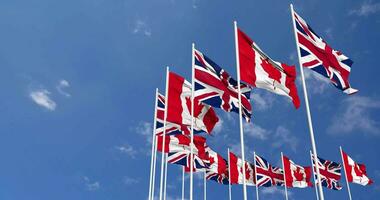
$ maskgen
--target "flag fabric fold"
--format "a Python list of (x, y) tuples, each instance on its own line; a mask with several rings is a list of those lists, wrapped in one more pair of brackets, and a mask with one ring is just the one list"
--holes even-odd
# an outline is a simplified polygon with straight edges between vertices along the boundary
[[(337, 190), (341, 190), (342, 186), (338, 183), (341, 178), (341, 164), (331, 161), (323, 159), (319, 157), (317, 158), (318, 162), (318, 165), (317, 165), (319, 169), (321, 181), (321, 185), (330, 189)], [(316, 168), (316, 165), (314, 159), (314, 155), (311, 155), (314, 169)], [(315, 180), (318, 180), (316, 174), (315, 176)]]
[[(157, 103), (156, 110), (157, 108), (156, 114), (157, 112), (156, 121), (156, 135), (163, 135), (164, 129), (164, 123), (165, 103), (165, 96), (159, 93), (158, 94)], [(166, 122), (166, 126), (165, 127), (166, 131), (166, 135), (185, 134), (185, 131), (182, 131), (181, 125), (169, 122)], [(186, 132), (188, 132), (191, 130), (188, 127)]]
[[(195, 99), (199, 101), (209, 105), (213, 107), (220, 108), (227, 112), (234, 112), (239, 113), (238, 86), (237, 81), (232, 78), (227, 72), (198, 50), (194, 50), (195, 62), (194, 70), (195, 74)], [(240, 83), (241, 87), (241, 95), (242, 113), (246, 121), (250, 121), (252, 110), (250, 102), (250, 93), (251, 89), (247, 84)]]
[(255, 179), (254, 166), (248, 162), (246, 160), (244, 163), (242, 159), (237, 157), (234, 153), (230, 152), (229, 156), (230, 162), (230, 166), (229, 164), (230, 170), (230, 174), (231, 184), (243, 184), (243, 164), (245, 164), (245, 170), (246, 178), (245, 176), (246, 184), (246, 185), (251, 186), (255, 186)]
[(346, 171), (345, 172), (348, 182), (359, 184), (364, 186), (372, 184), (373, 182), (367, 175), (366, 166), (363, 164), (356, 163), (354, 160), (343, 151), (342, 150), (343, 163)]
[[(191, 139), (188, 135), (179, 134), (175, 135), (165, 135), (165, 143), (163, 148), (162, 144), (163, 140), (163, 136), (157, 136), (157, 150), (161, 152), (168, 153), (168, 157), (167, 162), (172, 164), (176, 164), (184, 166), (186, 171), (190, 171), (190, 167), (191, 159), (190, 161), (191, 145)], [(197, 135), (198, 136), (194, 136), (193, 151), (193, 162), (194, 170), (192, 171), (197, 171), (208, 167), (208, 156), (206, 153), (206, 149), (207, 147), (205, 138)]]
[(260, 186), (266, 187), (277, 186), (283, 186), (284, 184), (284, 174), (282, 169), (281, 168), (272, 166), (268, 161), (261, 157), (257, 155), (255, 157), (255, 163), (257, 179), (257, 185)]
[(296, 30), (295, 31), (298, 42), (297, 46), (300, 48), (298, 50), (300, 54), (300, 62), (303, 67), (311, 69), (316, 72), (329, 79), (333, 85), (347, 94), (355, 94), (358, 90), (351, 87), (348, 79), (350, 74), (351, 68), (353, 61), (339, 51), (333, 49), (318, 35), (314, 32), (312, 28), (308, 25), (306, 21), (299, 16), (295, 11), (294, 16)]
[[(167, 121), (173, 123), (181, 125), (181, 130), (185, 131), (186, 134), (190, 134), (189, 127), (191, 124), (191, 84), (182, 77), (172, 72), (169, 72), (168, 102), (167, 115)], [(206, 132), (210, 134), (219, 119), (212, 107), (204, 104), (198, 101), (194, 100), (194, 130), (198, 132)]]
[(284, 169), (286, 185), (288, 187), (295, 187), (299, 188), (312, 187), (313, 185), (310, 179), (312, 175), (312, 170), (310, 166), (306, 167), (301, 166), (296, 164), (286, 156), (282, 156), (283, 161)]
[(208, 180), (212, 180), (225, 185), (229, 184), (227, 162), (222, 156), (214, 151), (210, 148), (207, 148), (206, 151), (209, 157), (208, 166), (206, 170), (206, 177)]
[(265, 89), (276, 94), (286, 96), (290, 98), (296, 108), (299, 108), (300, 102), (298, 95), (297, 88), (295, 83), (296, 77), (296, 71), (294, 66), (289, 66), (283, 63), (276, 62), (269, 57), (255, 44), (251, 38), (247, 36), (244, 32), (238, 29), (238, 38), (239, 54), (240, 68), (241, 80), (245, 82), (254, 87)]

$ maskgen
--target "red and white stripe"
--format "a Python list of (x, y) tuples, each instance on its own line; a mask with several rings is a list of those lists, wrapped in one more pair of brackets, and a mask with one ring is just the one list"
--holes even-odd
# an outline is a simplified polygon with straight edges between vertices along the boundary
[(300, 105), (300, 101), (299, 99), (295, 82), (296, 78), (296, 71), (294, 66), (289, 66), (283, 63), (276, 62), (269, 57), (254, 43), (252, 39), (248, 37), (245, 33), (238, 29), (238, 36), (239, 54), (240, 68), (241, 80), (246, 82), (254, 87), (265, 89), (279, 95), (287, 96), (291, 99), (295, 107), (298, 108)]
[[(231, 184), (243, 184), (243, 161), (242, 159), (237, 157), (236, 155), (231, 152), (230, 152), (229, 156), (230, 162), (229, 169), (230, 167), (230, 176)], [(255, 186), (255, 179), (254, 166), (248, 162), (246, 161), (244, 162), (245, 166), (246, 174), (245, 181), (246, 179), (246, 185), (251, 186)]]
[(312, 187), (313, 185), (311, 181), (312, 171), (310, 170), (312, 170), (310, 166), (306, 167), (301, 166), (296, 164), (286, 156), (283, 156), (283, 161), (285, 177), (286, 185), (288, 187), (295, 187), (299, 188)]
[(358, 184), (365, 186), (370, 184), (374, 182), (367, 176), (366, 167), (365, 165), (356, 163), (355, 161), (344, 152), (342, 150), (342, 155), (345, 169), (348, 182), (350, 182)]
[[(177, 124), (180, 124), (187, 127), (191, 125), (191, 84), (182, 77), (172, 72), (169, 72), (169, 87), (168, 96), (167, 121)], [(212, 107), (203, 104), (195, 100), (194, 105), (194, 129), (197, 131), (204, 131), (210, 133), (216, 124), (219, 120), (215, 112)], [(185, 128), (183, 129), (189, 130)]]

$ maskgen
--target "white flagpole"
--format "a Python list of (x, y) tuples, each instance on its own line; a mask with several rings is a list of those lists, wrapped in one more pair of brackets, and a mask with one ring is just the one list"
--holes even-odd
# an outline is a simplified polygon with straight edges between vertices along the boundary
[(258, 188), (259, 190), (257, 182), (257, 177), (256, 162), (256, 154), (254, 150), (254, 168), (255, 178), (256, 192), (256, 199), (259, 200), (259, 195)]
[[(301, 78), (303, 87), (305, 102), (309, 128), (312, 147), (313, 153), (315, 157), (314, 156), (315, 163), (317, 163), (317, 159), (316, 159), (318, 156), (315, 142), (313, 128), (310, 110), (309, 105), (308, 95), (307, 93), (306, 84), (304, 76), (303, 68), (301, 65), (300, 57), (301, 59), (298, 43), (298, 39), (296, 31), (296, 25), (295, 23), (293, 6), (294, 5), (290, 4), (292, 18), (293, 24), (293, 29), (296, 42), (296, 48), (298, 56), (299, 66), (301, 74)], [(318, 184), (318, 187), (320, 195), (319, 196), (321, 200), (324, 200), (323, 190), (321, 185), (322, 184)], [(321, 182), (320, 171), (319, 173), (319, 168), (320, 167), (316, 166), (317, 179), (319, 183)]]
[(191, 101), (191, 133), (190, 152), (190, 193), (190, 200), (193, 200), (193, 165), (194, 161), (193, 157), (193, 151), (194, 127), (194, 84), (194, 75), (195, 77), (194, 71), (195, 59), (194, 57), (195, 45), (196, 44), (192, 43), (192, 76)]
[(153, 172), (152, 183), (152, 187), (151, 200), (155, 199), (154, 198), (155, 188), (155, 181), (156, 171), (157, 155), (157, 135), (155, 138), (155, 144), (154, 157)]
[(281, 157), (283, 169), (284, 175), (284, 181), (285, 195), (285, 199), (288, 200), (287, 183), (286, 185), (286, 175), (285, 170), (283, 157), (283, 153), (281, 151)]
[(154, 173), (153, 168), (155, 157), (155, 138), (156, 132), (155, 134), (156, 125), (157, 107), (157, 100), (158, 92), (158, 88), (156, 88), (155, 93), (155, 99), (154, 114), (152, 139), (151, 159), (150, 174), (149, 194), (149, 195), (148, 199), (152, 200), (152, 193), (154, 193), (153, 176), (155, 176), (155, 171)]
[(230, 168), (231, 170), (230, 165), (230, 151), (228, 147), (228, 170), (229, 184), (229, 200), (232, 200), (231, 185), (231, 173)]
[(168, 91), (169, 71), (169, 67), (167, 67), (166, 72), (166, 82), (165, 101), (165, 108), (163, 130), (163, 139), (162, 143), (163, 151), (161, 155), (161, 168), (160, 183), (160, 187), (159, 200), (162, 200), (163, 198), (163, 187), (164, 175), (164, 171), (165, 157), (166, 153), (164, 152), (165, 148), (166, 124), (167, 116), (168, 98)]
[(167, 170), (168, 172), (167, 167), (168, 167), (167, 156), (168, 156), (166, 153), (165, 158), (165, 162), (164, 160), (165, 165), (164, 176), (164, 188), (163, 199), (166, 200), (167, 194), (166, 196), (167, 188)]
[(318, 184), (316, 179), (315, 178), (315, 174), (316, 174), (314, 169), (313, 160), (312, 153), (310, 150), (310, 155), (312, 167), (313, 174), (313, 178), (315, 186), (315, 189), (317, 200), (319, 200), (318, 190), (317, 185)]
[(185, 177), (185, 166), (183, 166), (182, 169), (182, 200), (184, 200), (184, 191)]
[(315, 178), (315, 173), (314, 169), (312, 153), (310, 149), (310, 155), (312, 170), (313, 174), (313, 178), (315, 186), (316, 197), (318, 197), (315, 199), (319, 200), (318, 190), (317, 187), (317, 182)]
[(204, 200), (208, 199), (207, 198), (207, 192), (206, 177), (206, 170), (204, 170)]
[(236, 62), (237, 74), (238, 92), (239, 108), (239, 118), (240, 134), (241, 150), (241, 154), (243, 162), (242, 171), (243, 169), (243, 192), (244, 200), (247, 200), (247, 194), (246, 181), (245, 176), (246, 178), (245, 163), (244, 165), (245, 161), (244, 140), (243, 129), (242, 115), (241, 96), (240, 74), (240, 68), (239, 53), (238, 40), (237, 23), (238, 22), (234, 21), (235, 42), (235, 44)]
[(349, 200), (353, 200), (352, 199), (350, 188), (348, 181), (346, 168), (345, 168), (343, 156), (342, 148), (340, 145), (340, 151), (342, 162), (343, 167), (345, 175), (346, 182), (348, 194), (349, 196)]

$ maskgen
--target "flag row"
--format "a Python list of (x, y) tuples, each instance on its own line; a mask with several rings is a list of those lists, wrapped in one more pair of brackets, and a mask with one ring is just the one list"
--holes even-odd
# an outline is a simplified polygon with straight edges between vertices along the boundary
[[(220, 154), (211, 149), (206, 143), (206, 139), (201, 136), (194, 136), (194, 142), (190, 144), (190, 137), (182, 134), (176, 135), (167, 135), (165, 145), (161, 145), (164, 136), (158, 136), (158, 151), (168, 154), (168, 163), (180, 165), (184, 166), (186, 172), (190, 172), (190, 162), (193, 162), (193, 172), (201, 171), (205, 172), (207, 180), (212, 180), (222, 184), (242, 184), (244, 178), (242, 169), (244, 164), (246, 170), (245, 181), (248, 186), (270, 187), (275, 186), (285, 186), (289, 188), (295, 187), (300, 188), (312, 187), (314, 182), (318, 184), (316, 176), (313, 178), (317, 166), (319, 168), (321, 176), (321, 185), (327, 188), (340, 191), (342, 187), (339, 181), (341, 177), (342, 164), (324, 159), (320, 157), (317, 158), (318, 164), (314, 162), (313, 154), (310, 151), (312, 166), (304, 166), (297, 164), (286, 156), (281, 155), (282, 168), (274, 166), (261, 156), (254, 154), (253, 162), (244, 161), (232, 152), (228, 152), (228, 159), (223, 158)], [(365, 186), (373, 182), (367, 175), (365, 164), (360, 164), (356, 162), (345, 152), (341, 149), (341, 155), (347, 181)], [(190, 145), (193, 144), (193, 161), (190, 157)]]
[[(192, 172), (199, 171), (205, 172), (207, 179), (216, 181), (223, 184), (244, 184), (244, 199), (246, 199), (246, 185), (265, 187), (275, 186), (296, 187), (304, 188), (312, 186), (311, 176), (318, 186), (321, 199), (324, 200), (322, 186), (336, 190), (340, 190), (341, 164), (320, 158), (317, 154), (306, 90), (303, 69), (307, 68), (329, 79), (334, 86), (346, 94), (355, 94), (358, 90), (351, 87), (349, 77), (353, 62), (341, 52), (333, 49), (295, 12), (291, 6), (293, 23), (305, 98), (305, 102), (312, 144), (313, 155), (310, 151), (312, 166), (303, 166), (296, 164), (286, 156), (281, 155), (282, 168), (272, 166), (263, 158), (255, 154), (253, 163), (246, 161), (244, 154), (244, 137), (242, 125), (243, 118), (248, 122), (252, 121), (251, 91), (256, 88), (263, 89), (278, 95), (287, 97), (297, 110), (301, 105), (296, 84), (297, 74), (295, 66), (276, 61), (270, 57), (235, 23), (235, 36), (237, 79), (233, 78), (226, 70), (193, 46), (192, 51), (192, 77), (190, 82), (175, 72), (167, 70), (166, 79), (166, 91), (165, 95), (157, 93), (154, 139), (155, 143), (152, 147), (152, 162), (153, 160), (153, 151), (158, 150), (162, 152), (161, 165), (161, 187), (163, 183), (163, 163), (170, 163), (182, 165), (186, 171), (190, 172), (190, 199), (192, 200)], [(239, 113), (240, 122), (241, 158), (237, 157), (233, 152), (229, 152), (227, 160), (206, 145), (206, 138), (202, 137), (200, 133), (212, 134), (214, 128), (219, 120), (214, 108), (229, 112)], [(358, 164), (341, 150), (342, 159), (345, 170), (347, 181), (364, 185), (372, 184), (371, 180), (367, 177), (364, 165)], [(162, 195), (162, 188), (160, 188), (160, 200)], [(150, 187), (150, 198), (152, 193)], [(164, 154), (167, 158), (165, 162)]]

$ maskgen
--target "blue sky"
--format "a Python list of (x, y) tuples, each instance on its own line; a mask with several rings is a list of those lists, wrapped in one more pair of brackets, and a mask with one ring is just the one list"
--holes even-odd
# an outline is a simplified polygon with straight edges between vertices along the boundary
[[(150, 157), (149, 138), (153, 121), (154, 91), (157, 86), (163, 92), (166, 66), (189, 79), (191, 60), (191, 42), (196, 42), (196, 47), (236, 77), (232, 20), (237, 20), (240, 27), (267, 53), (276, 60), (297, 65), (297, 60), (288, 1), (257, 1), (153, 0), (139, 1), (117, 0), (70, 0), (62, 1), (40, 0), (33, 1), (11, 0), (1, 0), (0, 5), (0, 62), (1, 66), (0, 85), (1, 94), (0, 111), (0, 199), (36, 200), (53, 199), (94, 199), (145, 199), (148, 192)], [(296, 10), (332, 47), (342, 51), (354, 61), (350, 78), (352, 86), (359, 89), (359, 93), (353, 96), (346, 96), (315, 74), (306, 73), (319, 156), (340, 162), (339, 144), (356, 160), (367, 164), (369, 176), (375, 180), (374, 185), (367, 187), (350, 184), (354, 199), (374, 199), (380, 195), (380, 160), (378, 143), (380, 138), (380, 95), (376, 81), (380, 72), (378, 66), (380, 23), (380, 2), (367, 0), (353, 1), (298, 1), (293, 1)], [(280, 164), (280, 151), (304, 166), (310, 164), (308, 153), (310, 146), (302, 89), (298, 79), (299, 94), (302, 100), (300, 109), (296, 111), (287, 99), (259, 89), (253, 92), (254, 123), (245, 125), (246, 155), (252, 159), (253, 151), (275, 164)], [(207, 138), (211, 147), (226, 156), (228, 147), (239, 153), (238, 115), (218, 112), (221, 122), (213, 136)], [(180, 167), (169, 165), (168, 196), (172, 199), (180, 198)], [(228, 199), (227, 187), (209, 181), (208, 186), (208, 199)], [(314, 188), (306, 189), (290, 189), (291, 199), (314, 199)], [(282, 188), (259, 189), (263, 199), (281, 199)], [(347, 199), (346, 187), (340, 192), (324, 190), (327, 199)], [(196, 176), (195, 198), (200, 199), (202, 195), (202, 181)], [(241, 187), (233, 186), (233, 199), (242, 199)], [(253, 200), (254, 188), (249, 188), (249, 197)]]

